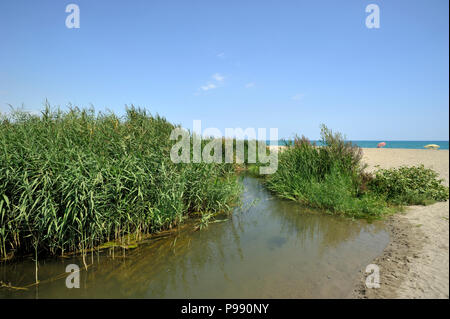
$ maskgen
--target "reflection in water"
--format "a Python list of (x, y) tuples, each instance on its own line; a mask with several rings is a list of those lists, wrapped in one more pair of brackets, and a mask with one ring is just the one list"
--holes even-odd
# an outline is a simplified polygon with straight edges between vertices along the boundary
[(272, 236), (274, 237), (269, 238), (267, 242), (268, 242), (268, 248), (272, 250), (272, 249), (279, 248), (288, 241), (287, 240), (287, 239), (283, 237), (279, 236)]
[[(123, 251), (115, 249), (114, 258), (108, 254), (92, 255), (94, 265), (81, 273), (81, 289), (66, 289), (64, 278), (42, 284), (38, 288), (32, 288), (27, 291), (0, 289), (0, 298), (164, 298), (323, 298), (346, 297), (350, 292), (360, 270), (384, 250), (389, 238), (381, 222), (369, 224), (363, 221), (353, 221), (306, 210), (294, 202), (273, 198), (255, 178), (245, 177), (243, 181), (245, 186), (243, 200), (245, 209), (237, 209), (226, 221), (210, 224), (207, 229), (195, 232), (191, 224), (170, 235), (156, 238), (123, 255)], [(34, 281), (34, 264), (30, 261), (8, 265), (0, 265), (0, 280), (21, 287)], [(59, 258), (40, 262), (40, 279), (52, 278), (64, 272), (66, 264), (75, 263), (81, 266), (83, 262), (78, 258), (65, 259)]]

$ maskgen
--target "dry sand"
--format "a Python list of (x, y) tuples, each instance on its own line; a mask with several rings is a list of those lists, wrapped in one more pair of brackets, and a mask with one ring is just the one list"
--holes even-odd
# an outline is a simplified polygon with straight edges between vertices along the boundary
[[(399, 213), (389, 218), (386, 222), (391, 235), (391, 241), (384, 251), (383, 255), (372, 261), (380, 267), (380, 289), (371, 289), (365, 288), (363, 275), (352, 297), (367, 298), (449, 298), (449, 201), (437, 203), (429, 206), (410, 206), (403, 213)], [(422, 164), (437, 171), (444, 180), (445, 185), (449, 186), (449, 150), (380, 149), (364, 149), (364, 161), (369, 165), (368, 170), (374, 170), (378, 164), (381, 168), (397, 167), (403, 165), (415, 165)]]

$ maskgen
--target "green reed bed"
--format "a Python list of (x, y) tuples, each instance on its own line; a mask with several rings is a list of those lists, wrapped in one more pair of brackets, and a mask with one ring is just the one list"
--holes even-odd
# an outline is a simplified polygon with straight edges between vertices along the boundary
[(52, 111), (47, 107), (40, 117), (17, 112), (0, 119), (0, 256), (5, 257), (10, 253), (18, 254), (29, 253), (63, 254), (68, 251), (88, 250), (110, 240), (116, 240), (128, 234), (138, 237), (144, 234), (173, 227), (190, 215), (214, 214), (229, 211), (237, 203), (241, 189), (231, 164), (174, 164), (170, 159), (170, 150), (174, 142), (169, 139), (170, 133), (175, 126), (158, 116), (150, 116), (146, 111), (132, 107), (128, 109), (124, 117), (120, 118), (113, 114), (97, 114), (92, 110), (82, 110), (74, 108), (66, 112), (60, 110)]
[(379, 170), (374, 175), (364, 172), (365, 166), (362, 162), (362, 149), (346, 141), (340, 133), (334, 133), (325, 126), (321, 126), (321, 147), (311, 144), (306, 137), (295, 138), (294, 143), (280, 153), (278, 171), (274, 174), (267, 177), (265, 183), (269, 190), (284, 198), (298, 201), (306, 205), (324, 210), (332, 213), (341, 214), (351, 217), (374, 219), (393, 212), (399, 209), (399, 205), (419, 203), (425, 203), (426, 199), (433, 200), (448, 200), (448, 188), (442, 185), (435, 172), (421, 167), (406, 168), (389, 170)]
[[(75, 251), (86, 251), (110, 241), (131, 238), (138, 240), (143, 235), (174, 227), (190, 216), (199, 217), (200, 226), (207, 224), (208, 220), (219, 213), (228, 212), (238, 203), (242, 187), (237, 178), (236, 169), (246, 169), (256, 174), (262, 163), (249, 161), (249, 142), (244, 140), (245, 157), (241, 165), (230, 163), (172, 163), (169, 152), (176, 141), (170, 141), (170, 134), (175, 126), (159, 116), (152, 116), (143, 110), (130, 107), (124, 117), (73, 108), (66, 112), (60, 110), (52, 111), (48, 106), (39, 117), (19, 112), (0, 118), (0, 259), (27, 253), (54, 255)], [(330, 212), (354, 217), (377, 218), (394, 211), (400, 205), (448, 199), (448, 188), (442, 185), (435, 172), (421, 167), (378, 171), (373, 175), (364, 172), (361, 149), (345, 141), (342, 135), (323, 126), (321, 146), (317, 147), (304, 138), (296, 138), (293, 144), (279, 154), (278, 169), (273, 175), (265, 176), (264, 185), (279, 196)], [(202, 139), (202, 148), (210, 141)]]

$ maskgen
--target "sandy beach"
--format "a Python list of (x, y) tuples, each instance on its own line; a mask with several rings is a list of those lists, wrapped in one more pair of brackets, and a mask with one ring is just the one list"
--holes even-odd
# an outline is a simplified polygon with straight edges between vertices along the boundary
[[(380, 267), (380, 280), (381, 287), (377, 289), (367, 289), (364, 284), (365, 274), (361, 273), (361, 281), (355, 290), (353, 297), (362, 298), (449, 298), (449, 201), (426, 206), (410, 206), (403, 212), (390, 217), (386, 221), (391, 237), (391, 241), (382, 254), (372, 262)], [(415, 165), (422, 164), (438, 172), (446, 185), (449, 186), (449, 150), (393, 149), (364, 149), (364, 161), (369, 165), (368, 170), (372, 171), (376, 169), (377, 165), (382, 168), (398, 167), (404, 165)]]

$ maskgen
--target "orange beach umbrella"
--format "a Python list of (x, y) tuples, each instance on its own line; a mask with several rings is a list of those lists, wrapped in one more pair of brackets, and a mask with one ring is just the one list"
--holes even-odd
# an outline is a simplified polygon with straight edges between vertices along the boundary
[(380, 148), (385, 146), (387, 144), (384, 142), (380, 142), (379, 144), (378, 142), (377, 148)]

